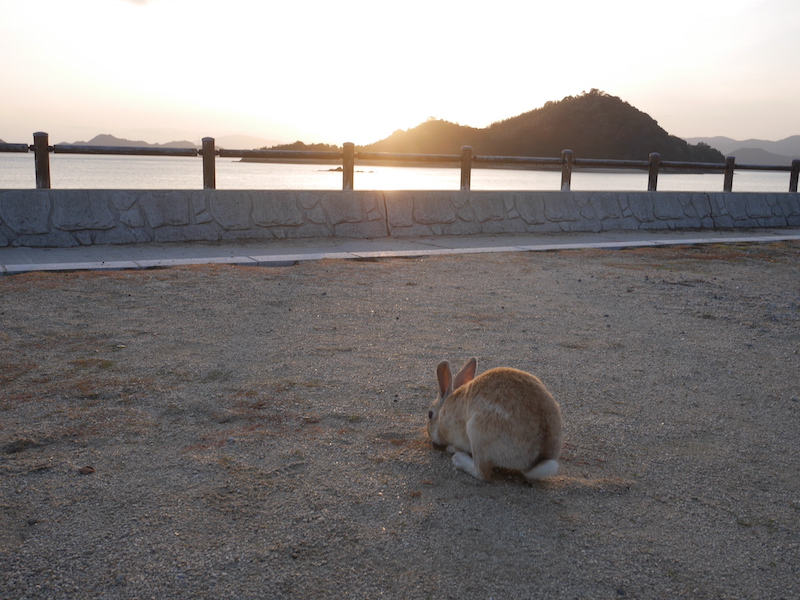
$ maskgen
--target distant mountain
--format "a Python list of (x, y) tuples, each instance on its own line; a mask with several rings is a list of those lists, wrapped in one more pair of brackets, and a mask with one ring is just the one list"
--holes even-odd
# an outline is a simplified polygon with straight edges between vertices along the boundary
[[(109, 146), (113, 147), (180, 148), (199, 148), (200, 146), (188, 141), (175, 141), (163, 144), (158, 144), (148, 143), (140, 140), (134, 141), (122, 138), (118, 138), (109, 134), (102, 134), (96, 136), (87, 142), (79, 141), (72, 143), (76, 145)], [(232, 135), (215, 138), (215, 146), (218, 148), (237, 149), (253, 149), (277, 143), (266, 139), (252, 136), (238, 135)]]
[(186, 141), (181, 141), (171, 142), (164, 144), (153, 144), (142, 141), (133, 141), (116, 137), (109, 134), (102, 134), (96, 136), (87, 142), (79, 141), (74, 142), (73, 145), (101, 146), (124, 147), (147, 147), (170, 148), (197, 148), (196, 144)]
[(777, 154), (791, 156), (794, 158), (800, 158), (800, 135), (794, 135), (773, 143), (764, 149)]
[(800, 135), (794, 135), (778, 141), (758, 140), (760, 139), (736, 140), (731, 138), (719, 136), (715, 137), (705, 137), (686, 138), (687, 142), (694, 144), (705, 143), (726, 155), (733, 155), (740, 161), (741, 149), (759, 149), (777, 156), (782, 161), (773, 164), (783, 164), (788, 160), (790, 164), (793, 158), (800, 158)]
[(440, 154), (459, 154), (462, 145), (471, 145), (474, 154), (510, 156), (558, 157), (564, 149), (571, 149), (576, 157), (593, 158), (646, 160), (651, 152), (659, 152), (663, 160), (681, 160), (703, 162), (724, 162), (724, 155), (705, 144), (691, 145), (684, 140), (669, 134), (651, 117), (615, 96), (594, 89), (575, 97), (571, 96), (556, 102), (548, 102), (541, 108), (495, 123), (484, 129), (477, 129), (439, 120), (431, 119), (408, 131), (398, 130), (385, 139), (358, 149), (368, 151)]
[(704, 143), (718, 150), (725, 155), (729, 155), (732, 150), (742, 147), (743, 142), (735, 140), (731, 138), (722, 136), (716, 136), (714, 137), (694, 137), (684, 138), (688, 143), (693, 144)]
[(730, 156), (734, 156), (737, 164), (767, 165), (790, 166), (792, 162), (792, 157), (782, 155), (774, 154), (760, 148), (740, 148), (729, 153)]

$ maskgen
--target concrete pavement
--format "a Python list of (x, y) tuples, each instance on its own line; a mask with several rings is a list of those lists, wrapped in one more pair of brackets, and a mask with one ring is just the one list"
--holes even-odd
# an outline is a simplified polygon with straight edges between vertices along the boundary
[(471, 253), (540, 251), (585, 248), (603, 248), (614, 249), (630, 247), (717, 243), (768, 242), (787, 240), (800, 240), (800, 228), (776, 228), (772, 229), (623, 231), (595, 233), (511, 234), (361, 239), (339, 238), (313, 238), (257, 241), (154, 243), (138, 244), (81, 246), (72, 248), (30, 248), (8, 247), (0, 248), (0, 274), (14, 274), (33, 271), (56, 271), (151, 268), (203, 264), (229, 264), (255, 266), (284, 266), (307, 260), (405, 257)]

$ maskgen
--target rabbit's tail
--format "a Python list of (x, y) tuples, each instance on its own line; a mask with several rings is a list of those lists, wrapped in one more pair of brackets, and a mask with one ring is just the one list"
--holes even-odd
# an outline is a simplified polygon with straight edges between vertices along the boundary
[(538, 463), (530, 470), (524, 473), (524, 475), (528, 480), (533, 481), (545, 478), (546, 477), (552, 476), (557, 474), (559, 466), (557, 461), (552, 459), (547, 459)]

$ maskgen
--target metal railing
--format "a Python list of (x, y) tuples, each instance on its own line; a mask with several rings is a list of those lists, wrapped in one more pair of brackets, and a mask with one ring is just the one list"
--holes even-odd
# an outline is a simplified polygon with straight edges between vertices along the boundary
[(49, 154), (86, 154), (202, 157), (203, 189), (216, 189), (215, 157), (224, 157), (249, 159), (312, 160), (342, 161), (342, 190), (354, 190), (354, 166), (356, 161), (445, 163), (461, 165), (460, 190), (470, 190), (472, 165), (524, 166), (528, 168), (561, 169), (561, 191), (570, 191), (572, 174), (575, 168), (626, 170), (648, 170), (648, 191), (657, 191), (658, 175), (663, 170), (710, 172), (723, 172), (723, 192), (732, 192), (735, 170), (777, 171), (790, 172), (788, 192), (797, 193), (800, 173), (800, 159), (793, 159), (791, 166), (736, 164), (734, 156), (728, 156), (724, 163), (703, 163), (680, 161), (662, 161), (658, 153), (651, 153), (648, 160), (626, 160), (579, 158), (574, 156), (572, 150), (563, 150), (561, 157), (530, 157), (473, 155), (471, 146), (462, 147), (460, 155), (409, 154), (355, 151), (354, 143), (344, 143), (341, 151), (312, 151), (240, 150), (216, 149), (214, 137), (203, 138), (201, 149), (183, 148), (93, 146), (65, 144), (48, 145), (48, 133), (33, 133), (34, 144), (0, 144), (0, 152), (34, 152), (37, 189), (51, 189)]

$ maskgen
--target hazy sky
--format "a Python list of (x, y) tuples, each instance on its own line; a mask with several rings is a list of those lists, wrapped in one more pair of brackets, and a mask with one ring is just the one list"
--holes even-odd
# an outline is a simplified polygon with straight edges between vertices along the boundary
[(800, 0), (542, 1), (396, 0), (0, 0), (0, 140), (30, 143), (33, 131), (48, 131), (52, 143), (86, 140), (101, 132), (154, 143), (242, 133), (280, 142), (370, 143), (433, 116), (477, 128), (540, 107), (546, 102), (597, 88), (621, 98), (655, 118), (668, 132), (682, 137), (722, 135), (735, 138), (781, 139), (800, 132)]

